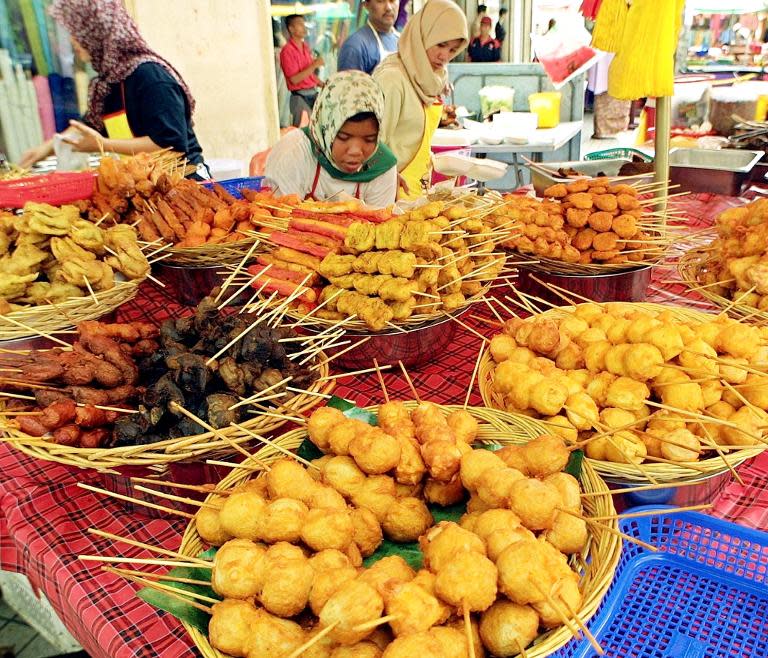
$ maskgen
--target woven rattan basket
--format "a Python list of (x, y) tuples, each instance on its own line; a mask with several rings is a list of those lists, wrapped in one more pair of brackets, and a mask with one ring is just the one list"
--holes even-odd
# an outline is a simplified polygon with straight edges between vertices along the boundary
[[(649, 483), (645, 472), (658, 483), (675, 482), (687, 479), (695, 480), (719, 475), (728, 470), (725, 459), (731, 467), (738, 466), (746, 460), (763, 452), (768, 446), (762, 443), (752, 447), (736, 449), (719, 456), (688, 463), (673, 464), (646, 462), (642, 464), (643, 474), (635, 465), (600, 460), (588, 459), (590, 463), (601, 476), (613, 482), (640, 483)], [(482, 356), (478, 374), (478, 384), (483, 401), (486, 406), (496, 409), (505, 409), (498, 393), (493, 390), (493, 375), (495, 365), (487, 345)], [(670, 313), (681, 320), (699, 323), (713, 319), (711, 315), (695, 310), (649, 303), (632, 303), (633, 308)], [(562, 317), (569, 313), (573, 307), (564, 307), (560, 309), (552, 309), (533, 317)]]
[[(109, 468), (123, 466), (150, 466), (197, 459), (204, 455), (208, 457), (229, 455), (236, 451), (232, 444), (245, 444), (255, 440), (252, 436), (234, 427), (220, 429), (216, 434), (209, 432), (193, 436), (180, 437), (146, 445), (94, 449), (59, 445), (51, 441), (25, 434), (12, 425), (13, 416), (0, 416), (0, 440), (35, 458), (83, 468)], [(297, 415), (306, 413), (322, 402), (335, 386), (335, 379), (324, 379), (330, 374), (326, 356), (320, 352), (318, 379), (311, 385), (306, 393), (298, 394), (281, 406), (281, 411), (288, 415)], [(281, 427), (290, 420), (263, 415), (256, 415), (239, 425), (251, 432), (265, 436)]]
[(144, 279), (128, 281), (116, 281), (113, 288), (82, 297), (71, 298), (61, 303), (32, 306), (0, 316), (0, 341), (9, 341), (36, 335), (50, 334), (74, 326), (79, 322), (96, 319), (112, 312), (135, 296)]
[(253, 247), (259, 240), (254, 236), (234, 242), (210, 244), (205, 244), (195, 247), (178, 248), (174, 247), (167, 249), (164, 253), (171, 254), (163, 260), (170, 265), (196, 267), (206, 267), (216, 265), (235, 265), (241, 262), (249, 253), (254, 254), (262, 252), (267, 249), (260, 245)]
[[(587, 620), (594, 614), (610, 585), (621, 553), (621, 540), (614, 534), (596, 532), (590, 525), (588, 542), (581, 554), (573, 556), (573, 566), (581, 575), (580, 587), (584, 596), (583, 604), (577, 612), (581, 620)], [(491, 444), (514, 444), (525, 443), (547, 431), (542, 424), (530, 418), (516, 416), (491, 409), (469, 407), (468, 411), (480, 421), (479, 442)], [(584, 492), (599, 492), (603, 495), (583, 498), (585, 516), (605, 516), (615, 514), (613, 502), (607, 486), (591, 466), (585, 462), (581, 473), (581, 485)], [(542, 658), (551, 654), (572, 639), (571, 633), (564, 627), (560, 627), (540, 636), (525, 652), (531, 658)], [(182, 538), (180, 550), (184, 555), (195, 556), (207, 548), (198, 534), (194, 523), (190, 523)], [(204, 658), (230, 658), (211, 646), (207, 636), (188, 624), (183, 623)], [(220, 482), (218, 490), (231, 489), (260, 474), (235, 468), (232, 473)], [(307, 436), (305, 429), (296, 429), (278, 438), (281, 448), (296, 450)], [(255, 456), (261, 461), (267, 463), (283, 458), (283, 454), (271, 446), (265, 446)], [(462, 406), (441, 406), (445, 414)], [(611, 527), (617, 528), (617, 521), (610, 521)], [(411, 408), (417, 403), (408, 403)]]
[(683, 283), (720, 308), (724, 309), (727, 314), (735, 319), (752, 321), (758, 323), (768, 323), (768, 312), (759, 310), (751, 306), (734, 301), (713, 292), (712, 287), (702, 287), (702, 275), (707, 270), (709, 262), (712, 256), (711, 252), (704, 248), (694, 248), (687, 251), (678, 261), (678, 272)]

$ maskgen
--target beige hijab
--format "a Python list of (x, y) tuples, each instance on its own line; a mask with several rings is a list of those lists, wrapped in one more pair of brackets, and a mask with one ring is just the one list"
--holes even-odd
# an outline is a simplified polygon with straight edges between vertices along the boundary
[(398, 52), (386, 58), (379, 68), (398, 67), (407, 76), (423, 103), (432, 105), (441, 93), (447, 83), (447, 72), (438, 73), (433, 70), (426, 53), (427, 49), (438, 44), (456, 39), (463, 39), (462, 49), (468, 44), (468, 28), (466, 18), (454, 0), (428, 0), (424, 7), (409, 20), (399, 39)]

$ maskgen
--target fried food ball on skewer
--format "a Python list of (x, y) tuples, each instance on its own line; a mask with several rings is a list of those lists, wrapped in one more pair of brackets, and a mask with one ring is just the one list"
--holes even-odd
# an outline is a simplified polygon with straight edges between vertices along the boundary
[(416, 575), (414, 571), (402, 557), (396, 555), (385, 557), (377, 561), (369, 568), (363, 571), (358, 577), (359, 580), (368, 584), (376, 590), (382, 597), (386, 596), (387, 592), (396, 585), (412, 581)]
[(571, 554), (580, 552), (586, 544), (588, 539), (588, 534), (587, 523), (582, 519), (562, 511), (558, 511), (555, 517), (552, 527), (544, 533), (544, 537), (559, 551), (566, 554)]
[(448, 425), (445, 417), (438, 406), (430, 402), (421, 402), (413, 411), (411, 416), (415, 426), (416, 437), (422, 444), (432, 438), (435, 431), (443, 431), (442, 438), (449, 437), (453, 439), (452, 433)]
[(477, 437), (479, 426), (477, 421), (474, 416), (464, 409), (460, 409), (451, 412), (447, 417), (447, 422), (454, 435), (455, 440), (468, 444), (472, 444)]
[(319, 570), (314, 567), (314, 575), (308, 601), (310, 608), (315, 615), (318, 615), (331, 596), (342, 587), (346, 584), (356, 579), (358, 575), (357, 569), (350, 565)]
[(502, 460), (503, 464), (519, 471), (526, 476), (531, 475), (528, 471), (528, 464), (525, 458), (524, 446), (508, 445), (492, 453)]
[(303, 629), (295, 622), (277, 617), (262, 609), (257, 609), (258, 618), (251, 627), (250, 638), (248, 644), (247, 658), (262, 658), (266, 656), (287, 656), (304, 644), (307, 638)]
[(237, 658), (245, 658), (248, 650), (248, 643), (253, 626), (258, 623), (257, 609), (251, 602), (233, 599), (226, 599), (213, 605), (211, 618), (209, 622), (208, 633), (211, 645), (216, 649)]
[(465, 631), (446, 626), (436, 626), (428, 631), (431, 636), (436, 639), (441, 647), (443, 658), (465, 658), (470, 654)]
[(418, 541), (423, 554), (425, 567), (438, 574), (455, 554), (461, 552), (471, 552), (486, 556), (486, 550), (483, 542), (477, 535), (462, 528), (456, 523), (443, 521), (429, 529)]
[(605, 406), (616, 407), (631, 411), (635, 411), (639, 410), (643, 407), (645, 400), (649, 398), (650, 392), (646, 384), (627, 377), (619, 377), (608, 386), (605, 399)]
[(374, 475), (386, 473), (396, 467), (400, 461), (401, 453), (400, 444), (396, 438), (388, 434), (379, 428), (369, 427), (367, 431), (358, 433), (348, 445), (349, 454), (353, 457), (360, 468), (365, 473)]
[(691, 381), (686, 377), (683, 381), (664, 386), (660, 386), (658, 390), (663, 403), (668, 406), (674, 407), (686, 411), (696, 411), (704, 407), (704, 399), (701, 387), (698, 383)]
[(435, 439), (422, 444), (421, 449), (421, 454), (428, 472), (431, 477), (437, 480), (447, 482), (451, 480), (459, 471), (462, 454), (464, 454), (460, 446), (452, 439)]
[(466, 605), (472, 611), (484, 611), (496, 600), (498, 574), (497, 569), (493, 562), (485, 556), (472, 552), (458, 552), (437, 571), (435, 587), (437, 594), (441, 599), (458, 608)]
[(361, 580), (357, 579), (346, 584), (333, 594), (319, 613), (319, 622), (322, 627), (335, 626), (328, 636), (335, 641), (344, 645), (350, 645), (360, 642), (372, 633), (373, 629), (358, 631), (354, 630), (357, 626), (380, 618), (384, 609), (384, 602), (381, 595), (370, 585)]
[(278, 543), (268, 549), (265, 555), (265, 571), (266, 577), (259, 598), (261, 603), (267, 611), (277, 616), (286, 618), (295, 616), (307, 606), (314, 581), (314, 571), (309, 561), (300, 549), (290, 544)]
[(347, 510), (325, 509), (320, 508), (309, 510), (301, 528), (301, 540), (310, 548), (316, 551), (331, 549), (343, 551), (353, 541), (354, 525), (350, 514)]
[(394, 585), (385, 597), (385, 614), (395, 616), (389, 623), (395, 636), (405, 635), (428, 630), (433, 626), (447, 619), (449, 612), (445, 605), (435, 596), (434, 592), (422, 587), (419, 581), (415, 579), (408, 582)]
[(328, 436), (332, 428), (347, 419), (340, 410), (330, 407), (320, 407), (311, 414), (307, 424), (307, 428), (309, 439), (322, 451), (327, 453), (330, 449), (330, 445), (328, 440)]
[(417, 633), (401, 636), (395, 639), (384, 651), (381, 658), (445, 658), (444, 648), (440, 640), (428, 631), (423, 631)]
[(428, 477), (423, 489), (423, 496), (426, 502), (436, 504), (445, 507), (457, 504), (466, 498), (466, 491), (463, 486), (459, 474), (456, 474), (450, 482), (442, 482)]
[(570, 457), (570, 453), (561, 437), (548, 434), (537, 437), (523, 446), (523, 450), (529, 475), (537, 477), (544, 477), (562, 471), (567, 464)]
[(344, 496), (350, 498), (361, 489), (366, 480), (366, 474), (359, 468), (354, 460), (348, 456), (335, 456), (328, 460), (323, 467), (323, 480)]
[(489, 508), (500, 507), (507, 507), (512, 489), (517, 482), (525, 478), (523, 474), (515, 469), (506, 467), (488, 469), (482, 473), (477, 485), (477, 495)]
[(683, 462), (697, 461), (701, 452), (701, 444), (698, 437), (686, 428), (681, 428), (667, 434), (661, 441), (661, 454), (664, 458), (672, 461)]
[(316, 489), (317, 483), (308, 473), (307, 469), (292, 459), (286, 458), (277, 461), (270, 466), (270, 470), (265, 475), (268, 494), (271, 499), (284, 498), (293, 498), (307, 503)]
[(383, 524), (389, 509), (396, 501), (395, 491), (396, 491), (394, 482), (392, 478), (384, 475), (379, 475), (366, 477), (361, 485), (350, 498), (356, 507), (361, 507), (366, 508), (373, 512), (379, 522)]
[(723, 328), (718, 334), (715, 347), (719, 352), (726, 352), (732, 357), (750, 359), (756, 351), (761, 342), (760, 332), (758, 328), (750, 325), (734, 322)]
[(375, 552), (383, 540), (383, 535), (381, 526), (376, 517), (370, 510), (363, 508), (355, 508), (350, 510), (350, 515), (353, 526), (353, 541), (358, 547), (362, 556), (367, 557)]
[(409, 411), (401, 401), (391, 401), (380, 405), (377, 412), (378, 420), (378, 426), (392, 436), (404, 436), (411, 439), (416, 439), (415, 426)]
[(568, 612), (569, 608), (577, 612), (581, 606), (583, 598), (579, 589), (576, 574), (572, 574), (572, 577), (567, 576), (558, 580), (549, 593), (550, 598), (532, 604), (533, 609), (538, 613), (541, 626), (550, 629), (563, 625), (564, 619), (571, 619), (572, 615)]
[(647, 455), (647, 449), (644, 443), (640, 437), (632, 432), (626, 431), (619, 431), (609, 436), (603, 437), (606, 440), (604, 445), (605, 457), (608, 461), (619, 463), (629, 463), (638, 464), (643, 462)]
[(558, 491), (561, 501), (559, 507), (577, 512), (581, 511), (581, 493), (578, 480), (568, 473), (560, 472), (549, 475), (543, 481), (554, 487)]
[(647, 381), (655, 378), (660, 373), (665, 362), (662, 354), (658, 348), (648, 343), (638, 343), (631, 346), (624, 354), (623, 359), (624, 373), (628, 376), (639, 381)]
[(256, 520), (256, 531), (260, 539), (266, 543), (287, 542), (298, 542), (301, 537), (302, 528), (309, 511), (306, 505), (300, 501), (290, 498), (279, 498), (267, 504), (260, 516)]
[(764, 426), (768, 425), (768, 415), (762, 410), (751, 407), (743, 406), (735, 411), (728, 419), (728, 422), (737, 427), (723, 426), (721, 432), (721, 436), (726, 444), (744, 446), (757, 445), (760, 441), (759, 437), (765, 436), (765, 431)]
[(390, 505), (382, 522), (383, 533), (390, 539), (398, 542), (411, 542), (417, 540), (434, 522), (432, 515), (422, 499), (414, 497), (398, 498)]
[(552, 528), (557, 509), (561, 502), (559, 492), (554, 486), (533, 478), (525, 478), (515, 482), (510, 492), (508, 503), (509, 508), (518, 515), (523, 525), (531, 530), (542, 530)]
[(344, 421), (332, 427), (328, 434), (328, 440), (331, 451), (337, 455), (345, 455), (349, 454), (349, 447), (351, 442), (361, 435), (365, 435), (372, 429), (370, 425), (356, 419), (345, 418)]
[(542, 540), (524, 540), (513, 544), (503, 551), (496, 563), (499, 574), (499, 589), (512, 601), (521, 605), (538, 602), (546, 599), (544, 594), (556, 581), (556, 575), (552, 572), (545, 546), (555, 549)]
[(543, 415), (550, 416), (558, 414), (568, 398), (568, 389), (562, 383), (549, 379), (543, 379), (530, 388), (530, 398), (529, 405), (539, 413)]
[(262, 496), (250, 491), (244, 491), (231, 494), (224, 500), (219, 514), (219, 522), (223, 531), (230, 536), (256, 541), (261, 538), (259, 526), (259, 520), (267, 507), (267, 503)]
[(595, 401), (584, 391), (570, 395), (566, 402), (566, 416), (568, 421), (578, 430), (588, 430), (594, 428), (599, 419), (599, 411)]
[(517, 344), (513, 337), (503, 333), (499, 333), (491, 338), (489, 349), (492, 357), (496, 363), (500, 363), (508, 359), (514, 350), (517, 349)]
[(745, 359), (738, 359), (734, 358), (720, 357), (719, 370), (719, 375), (721, 379), (733, 385), (741, 384), (746, 382), (749, 372), (743, 368), (738, 366), (746, 366), (749, 362)]
[(260, 592), (266, 577), (266, 547), (246, 539), (234, 539), (227, 542), (217, 551), (214, 561), (211, 577), (211, 586), (216, 593), (226, 598), (237, 599), (247, 599), (255, 596)]
[(348, 646), (339, 646), (334, 649), (330, 655), (330, 658), (380, 658), (382, 655), (382, 650), (374, 643), (365, 639), (364, 641)]
[(314, 490), (306, 503), (310, 509), (326, 509), (347, 510), (347, 504), (343, 496), (334, 488), (320, 483), (316, 483)]
[(219, 496), (211, 499), (206, 507), (201, 507), (195, 515), (195, 522), (197, 531), (203, 541), (213, 546), (220, 546), (234, 537), (221, 526), (220, 511), (227, 498)]
[(538, 636), (539, 617), (535, 610), (528, 605), (520, 605), (504, 599), (500, 599), (481, 615), (480, 628), (480, 635), (485, 646), (493, 655), (499, 657), (516, 656)]

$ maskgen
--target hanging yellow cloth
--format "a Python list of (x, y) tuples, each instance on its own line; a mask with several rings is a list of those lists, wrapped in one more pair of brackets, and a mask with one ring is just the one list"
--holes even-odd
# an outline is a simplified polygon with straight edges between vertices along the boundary
[(628, 11), (628, 6), (626, 0), (603, 0), (599, 8), (594, 29), (592, 33), (592, 45), (596, 48), (608, 52), (617, 52), (621, 44)]

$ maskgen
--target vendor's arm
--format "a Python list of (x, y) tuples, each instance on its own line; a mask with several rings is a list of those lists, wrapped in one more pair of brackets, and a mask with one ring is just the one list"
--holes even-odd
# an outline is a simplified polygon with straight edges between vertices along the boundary
[[(27, 169), (31, 168), (35, 163), (48, 157), (54, 154), (54, 140), (52, 138), (39, 145), (24, 152), (17, 163), (20, 168)], [(62, 134), (65, 136), (70, 135), (75, 133), (75, 129), (70, 127), (65, 130)]]
[(301, 130), (292, 130), (282, 137), (271, 150), (267, 158), (264, 171), (265, 177), (265, 185), (270, 186), (276, 196), (291, 195), (296, 194), (302, 199), (309, 193), (317, 162), (311, 152), (309, 140)]
[(153, 152), (163, 148), (154, 142), (151, 138), (146, 136), (127, 139), (112, 139), (103, 137), (100, 133), (79, 121), (71, 120), (69, 125), (75, 130), (64, 135), (64, 140), (73, 146), (74, 150), (82, 152), (96, 152), (105, 151), (128, 155), (143, 152)]
[(385, 208), (395, 203), (397, 199), (398, 179), (397, 167), (393, 166), (392, 168), (374, 180), (367, 184), (362, 199), (367, 206), (374, 208)]

